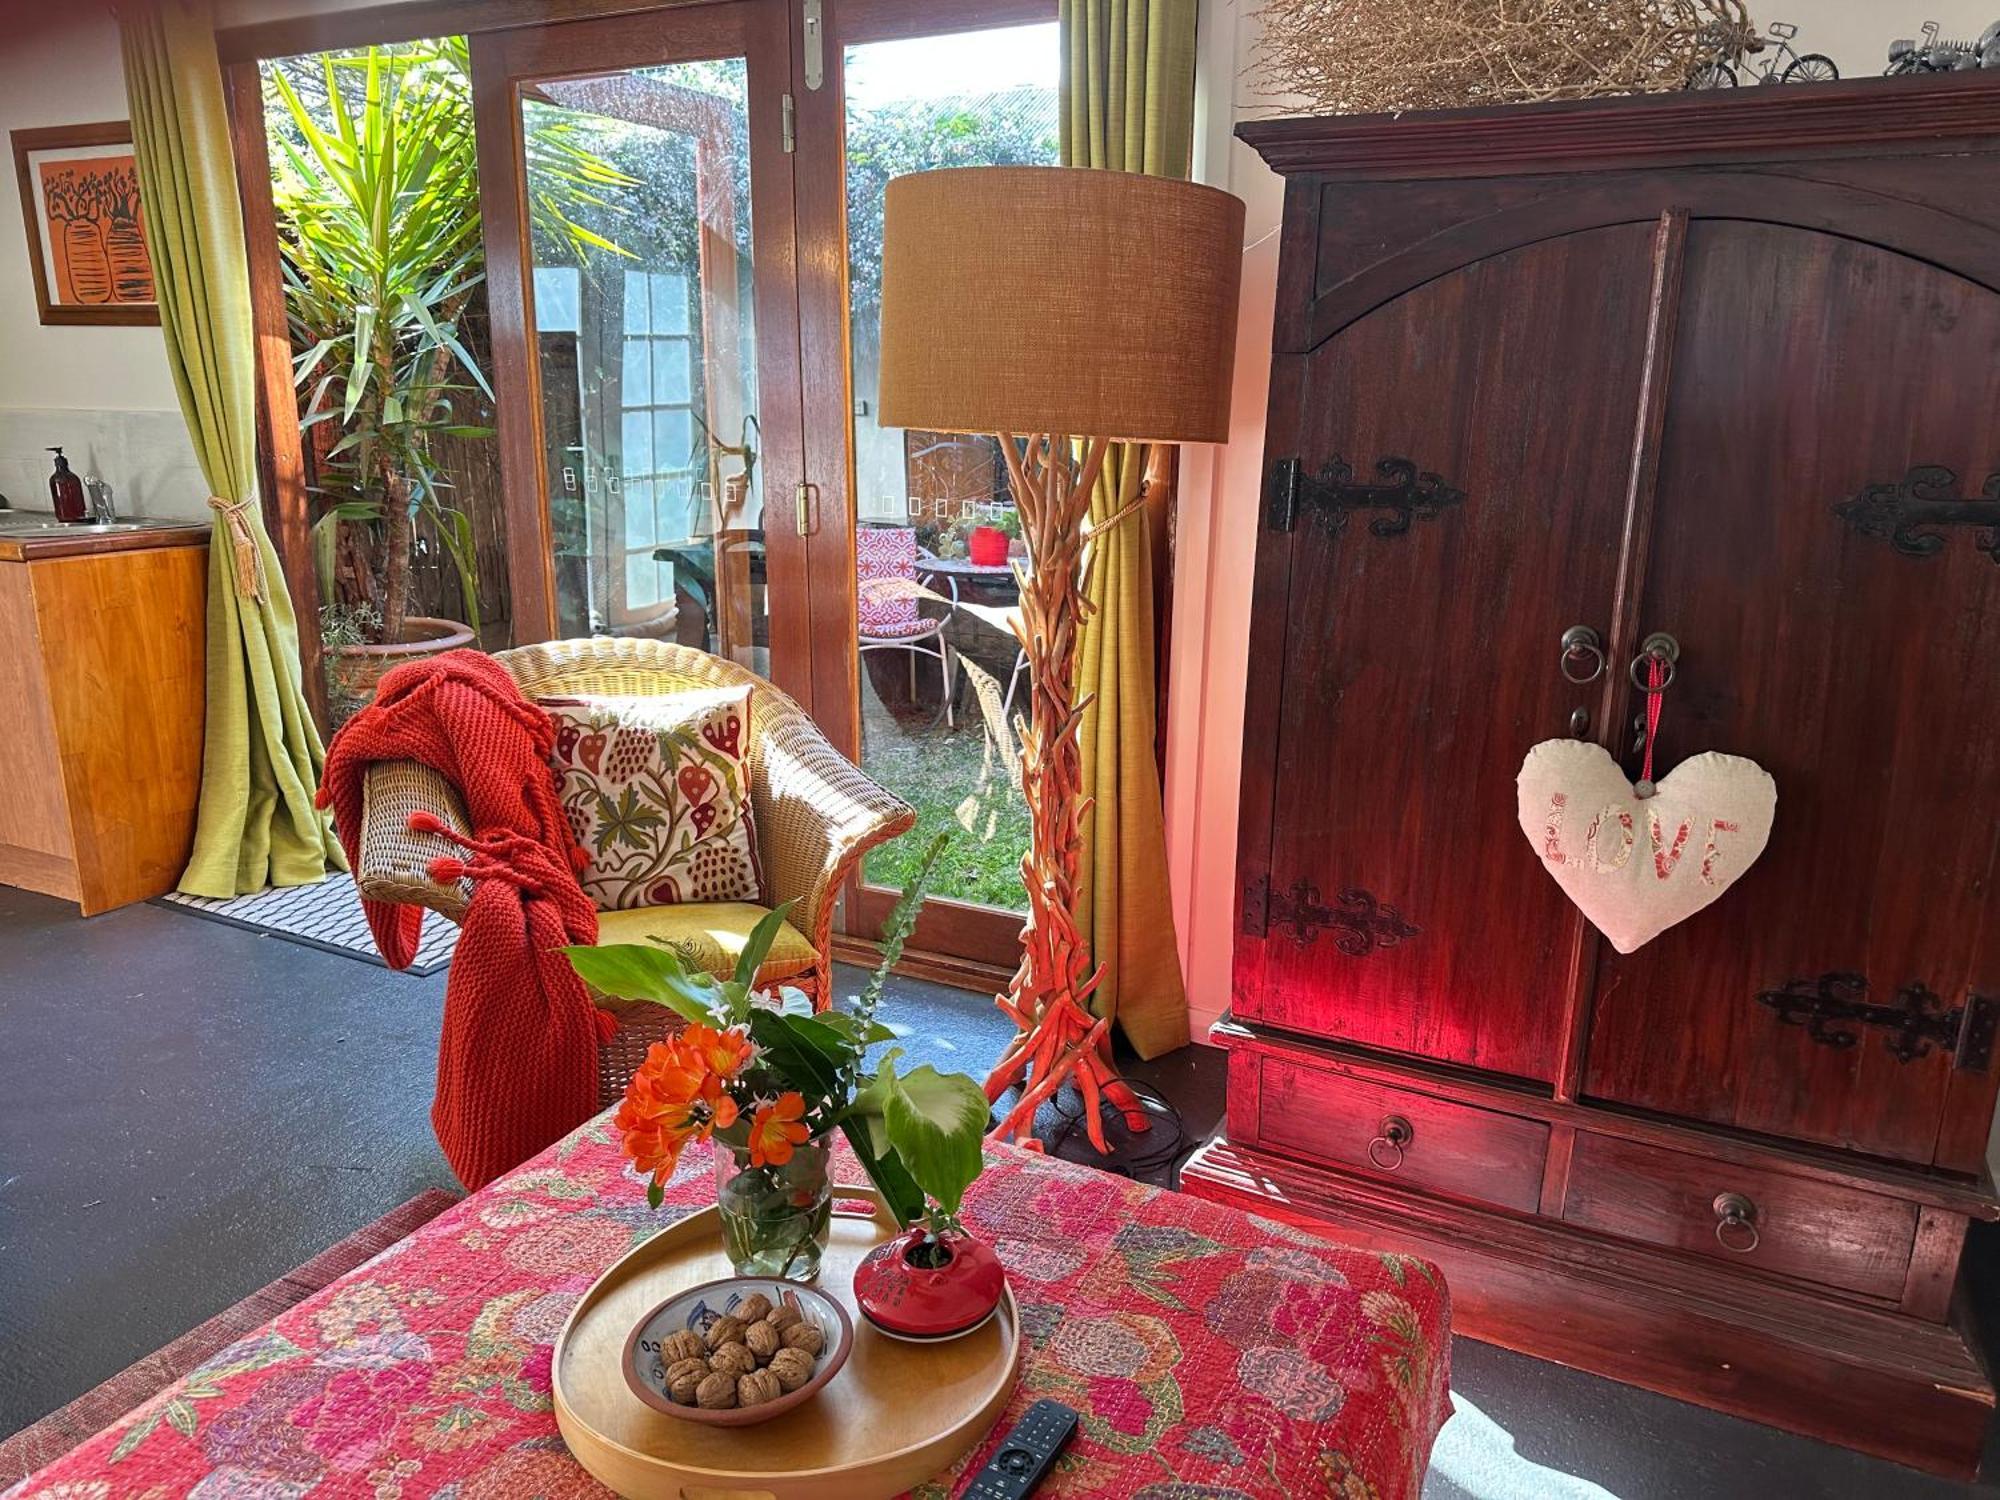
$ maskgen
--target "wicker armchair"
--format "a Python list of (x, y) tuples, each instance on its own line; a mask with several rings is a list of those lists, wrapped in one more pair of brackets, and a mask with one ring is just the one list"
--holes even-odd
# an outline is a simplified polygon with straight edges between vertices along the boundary
[[(527, 697), (574, 695), (657, 696), (723, 685), (754, 684), (750, 751), (751, 797), (759, 854), (774, 903), (793, 902), (788, 937), (759, 971), (760, 982), (793, 984), (825, 1004), (831, 979), (831, 924), (839, 889), (865, 851), (910, 829), (916, 818), (911, 807), (870, 780), (831, 746), (807, 714), (786, 694), (741, 666), (698, 650), (654, 640), (596, 638), (525, 647), (496, 653)], [(470, 832), (459, 795), (438, 773), (413, 762), (375, 765), (366, 775), (357, 885), (367, 899), (420, 904), (460, 922), (470, 901), (469, 883), (440, 884), (426, 873), (432, 860), (458, 852), (442, 838), (409, 831), (410, 814), (426, 810), (460, 833)], [(678, 1020), (662, 1007), (597, 998), (621, 1020), (599, 1060), (604, 1102), (615, 1102), (651, 1043), (679, 1026)], [(639, 912), (605, 914), (604, 941), (635, 941), (648, 935), (648, 913), (669, 914), (674, 908), (652, 908)], [(703, 943), (706, 964), (725, 978), (734, 964), (735, 950)], [(752, 922), (763, 909), (743, 908), (742, 915)]]

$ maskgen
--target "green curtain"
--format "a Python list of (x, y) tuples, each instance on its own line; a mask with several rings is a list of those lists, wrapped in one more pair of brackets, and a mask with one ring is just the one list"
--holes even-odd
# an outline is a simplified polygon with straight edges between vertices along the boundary
[[(1079, 875), (1077, 918), (1106, 974), (1093, 998), (1099, 1014), (1112, 1014), (1137, 1052), (1150, 1059), (1189, 1041), (1187, 1005), (1179, 968), (1165, 853), (1162, 792), (1154, 753), (1156, 721), (1153, 581), (1147, 516), (1142, 511), (1100, 538), (1086, 590), (1097, 609), (1079, 637), (1078, 692), (1093, 695), (1082, 721), (1083, 792), (1092, 799)], [(1061, 0), (1061, 132), (1063, 164), (1185, 178), (1189, 174), (1193, 132), (1196, 5), (1193, 0)], [(1092, 519), (1100, 522), (1137, 497), (1145, 468), (1145, 449), (1128, 445), (1113, 448), (1092, 501)]]
[(312, 805), (325, 751), (303, 697), (297, 623), (276, 556), (257, 510), (255, 490), (255, 372), (244, 239), (210, 0), (137, 0), (119, 7), (124, 65), (138, 173), (169, 365), (214, 512), (207, 609), (204, 767), (195, 847), (179, 888), (190, 894), (221, 898), (274, 885), (310, 884), (346, 864), (325, 817)]

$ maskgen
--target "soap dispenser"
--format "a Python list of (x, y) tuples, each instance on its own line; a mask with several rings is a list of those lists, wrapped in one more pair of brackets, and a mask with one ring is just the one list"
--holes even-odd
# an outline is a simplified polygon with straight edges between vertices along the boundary
[(60, 446), (46, 450), (54, 454), (54, 471), (48, 480), (54, 511), (59, 520), (69, 523), (79, 523), (88, 520), (88, 509), (83, 482), (71, 470)]

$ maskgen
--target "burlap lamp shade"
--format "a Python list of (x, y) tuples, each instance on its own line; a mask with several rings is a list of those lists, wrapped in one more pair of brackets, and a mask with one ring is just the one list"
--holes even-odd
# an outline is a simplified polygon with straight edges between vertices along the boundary
[(1067, 1081), (1079, 1090), (1088, 1135), (1104, 1151), (1103, 1106), (1121, 1111), (1130, 1130), (1147, 1128), (1145, 1109), (1109, 1064), (1108, 1017), (1093, 1016), (1089, 999), (1101, 976), (1074, 918), (1081, 813), (1080, 712), (1072, 687), (1077, 634), (1088, 613), (1089, 539), (1135, 512), (1137, 501), (1088, 527), (1092, 495), (1110, 440), (1219, 442), (1227, 438), (1244, 212), (1241, 201), (1212, 188), (1155, 176), (1068, 168), (996, 167), (936, 170), (892, 179), (885, 192), (879, 417), (884, 426), (998, 435), (1032, 567), (1016, 571), (1021, 595), (1011, 621), (1032, 672), (1028, 714), (1018, 724), (1030, 839), (1022, 871), (1029, 909), (1019, 970), (999, 1003), (1019, 1032), (985, 1084), (989, 1100), (1020, 1087), (994, 1134), (1031, 1134), (1037, 1107)]
[(886, 188), (883, 255), (879, 419), (884, 426), (967, 433), (1058, 433), (1138, 441), (1221, 442), (1227, 437), (1245, 206), (1230, 194), (1198, 184), (1132, 173), (1041, 167), (941, 169), (894, 178)]

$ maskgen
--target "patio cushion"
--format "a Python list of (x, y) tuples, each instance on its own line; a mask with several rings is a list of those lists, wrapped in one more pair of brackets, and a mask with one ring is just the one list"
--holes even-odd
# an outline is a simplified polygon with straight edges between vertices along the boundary
[(919, 589), (896, 587), (895, 582), (915, 585), (918, 551), (916, 530), (908, 527), (862, 527), (856, 530), (856, 575), (858, 583), (857, 615), (861, 634), (873, 636), (914, 634), (910, 627), (921, 624), (918, 607)]
[[(599, 945), (657, 941), (675, 950), (687, 963), (722, 978), (730, 976), (753, 927), (768, 914), (768, 908), (745, 902), (708, 902), (645, 907), (603, 912), (599, 920)], [(808, 940), (787, 921), (779, 932), (758, 974), (762, 983), (771, 984), (800, 975), (815, 966), (819, 955)]]
[(748, 753), (752, 689), (746, 685), (647, 697), (582, 696), (544, 697), (537, 700), (556, 722), (554, 763), (565, 813), (590, 862), (578, 879), (600, 912), (697, 901), (761, 900), (764, 893), (755, 838)]

